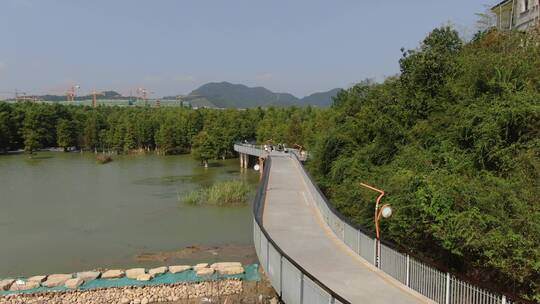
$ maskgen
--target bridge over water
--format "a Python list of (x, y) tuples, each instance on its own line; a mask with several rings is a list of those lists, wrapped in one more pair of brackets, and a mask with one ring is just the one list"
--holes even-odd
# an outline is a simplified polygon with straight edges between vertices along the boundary
[[(234, 148), (240, 155), (241, 165), (247, 167), (249, 156), (256, 157), (261, 168), (262, 179), (254, 204), (254, 244), (261, 264), (274, 288), (286, 304), (351, 303), (425, 303), (502, 304), (511, 303), (504, 296), (493, 294), (460, 280), (448, 273), (444, 273), (392, 248), (391, 244), (381, 244), (370, 234), (351, 224), (330, 205), (304, 169), (300, 155), (294, 150), (289, 153), (277, 152), (267, 152), (254, 145), (236, 144)], [(377, 255), (376, 245), (380, 248)]]

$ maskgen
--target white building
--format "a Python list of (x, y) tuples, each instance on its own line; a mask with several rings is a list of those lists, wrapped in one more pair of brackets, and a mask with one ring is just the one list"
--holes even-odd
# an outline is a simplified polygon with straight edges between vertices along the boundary
[(520, 30), (524, 31), (538, 26), (540, 21), (540, 0), (506, 0), (501, 2), (492, 8), (492, 12), (496, 14), (497, 18), (497, 22), (496, 26), (501, 30)]

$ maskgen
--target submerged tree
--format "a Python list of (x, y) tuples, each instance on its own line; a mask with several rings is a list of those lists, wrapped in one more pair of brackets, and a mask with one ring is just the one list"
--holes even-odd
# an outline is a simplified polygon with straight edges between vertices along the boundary
[(66, 152), (69, 147), (77, 145), (77, 135), (75, 126), (73, 121), (66, 119), (59, 119), (57, 125), (57, 142), (58, 146), (62, 147)]
[(196, 135), (193, 141), (192, 151), (192, 155), (193, 155), (195, 159), (200, 160), (202, 164), (206, 167), (208, 167), (208, 160), (216, 158), (216, 153), (215, 146), (210, 137), (206, 131), (202, 131)]

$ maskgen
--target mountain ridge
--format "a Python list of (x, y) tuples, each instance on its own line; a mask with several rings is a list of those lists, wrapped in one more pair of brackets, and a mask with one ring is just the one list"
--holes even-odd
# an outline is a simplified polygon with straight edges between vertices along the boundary
[(332, 98), (342, 89), (338, 88), (323, 92), (317, 92), (307, 96), (299, 98), (290, 93), (280, 92), (274, 92), (262, 86), (251, 87), (241, 84), (235, 84), (224, 81), (222, 82), (210, 82), (202, 85), (183, 98), (189, 99), (194, 107), (211, 107), (210, 104), (218, 108), (246, 108), (276, 106), (309, 106), (328, 107), (333, 103)]

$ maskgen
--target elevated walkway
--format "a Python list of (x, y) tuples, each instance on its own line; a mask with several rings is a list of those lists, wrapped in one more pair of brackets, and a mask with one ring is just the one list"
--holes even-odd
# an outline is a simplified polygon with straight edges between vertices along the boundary
[(413, 294), (397, 282), (364, 261), (347, 247), (332, 232), (322, 219), (296, 165), (294, 160), (287, 156), (272, 156), (272, 164), (270, 169), (263, 218), (264, 227), (279, 247), (306, 270), (339, 295), (351, 303), (429, 303), (427, 299)]
[(287, 153), (274, 151), (268, 152), (255, 145), (235, 144), (234, 149), (240, 154), (243, 167), (249, 163), (248, 155), (258, 158), (262, 168), (261, 183), (254, 202), (254, 244), (259, 260), (275, 290), (286, 304), (395, 303), (491, 304), (511, 304), (504, 295), (498, 295), (477, 287), (439, 270), (413, 257), (398, 251), (392, 245), (379, 242), (369, 233), (353, 225), (333, 208), (320, 191), (302, 165), (299, 151), (291, 150)]

